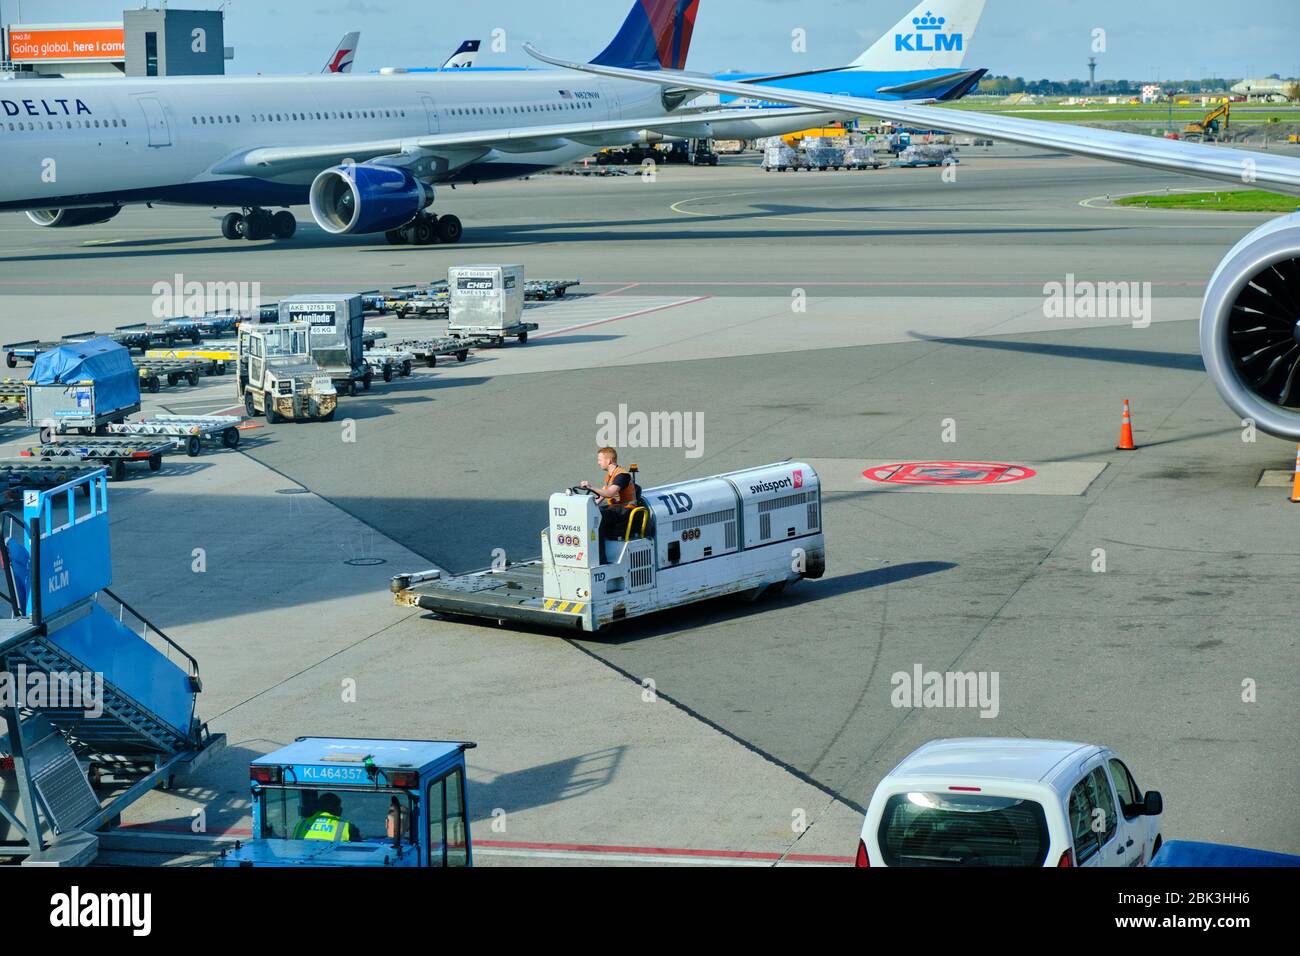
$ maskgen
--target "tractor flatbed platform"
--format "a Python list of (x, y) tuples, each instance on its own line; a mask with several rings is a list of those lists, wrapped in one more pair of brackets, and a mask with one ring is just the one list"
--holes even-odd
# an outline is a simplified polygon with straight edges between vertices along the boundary
[(511, 564), (500, 570), (489, 569), (462, 575), (445, 575), (436, 570), (414, 575), (397, 575), (390, 586), (398, 603), (445, 615), (480, 619), (485, 621), (526, 623), (545, 627), (578, 630), (582, 628), (581, 603), (546, 600), (543, 591), (543, 561), (539, 558)]

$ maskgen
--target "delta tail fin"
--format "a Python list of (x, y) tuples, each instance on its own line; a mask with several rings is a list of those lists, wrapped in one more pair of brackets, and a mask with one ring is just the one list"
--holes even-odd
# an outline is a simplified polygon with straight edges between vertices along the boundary
[(695, 24), (700, 0), (635, 0), (633, 7), (619, 32), (607, 48), (590, 62), (601, 65), (639, 69), (684, 69)]
[(987, 0), (924, 0), (853, 62), (852, 69), (886, 72), (960, 68)]

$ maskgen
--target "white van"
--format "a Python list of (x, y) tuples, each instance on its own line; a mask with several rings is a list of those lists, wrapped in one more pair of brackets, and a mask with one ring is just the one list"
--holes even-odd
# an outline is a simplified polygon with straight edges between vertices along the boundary
[(856, 858), (856, 866), (1146, 866), (1161, 845), (1162, 796), (1156, 791), (1142, 792), (1125, 763), (1109, 748), (1072, 742), (1010, 738), (958, 738), (931, 741), (910, 754), (879, 783), (868, 806)]

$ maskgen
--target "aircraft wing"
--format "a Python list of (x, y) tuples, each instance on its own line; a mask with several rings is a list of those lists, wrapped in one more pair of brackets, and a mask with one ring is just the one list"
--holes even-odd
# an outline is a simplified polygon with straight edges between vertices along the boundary
[[(1026, 119), (907, 103), (816, 93), (766, 86), (763, 95), (769, 101), (820, 109), (827, 112), (877, 116), (914, 127), (976, 135), (1094, 158), (1275, 190), (1300, 197), (1300, 160), (1288, 157), (1048, 121)], [(550, 65), (622, 79), (653, 83), (670, 88), (685, 87), (740, 97), (753, 97), (754, 91), (751, 85), (681, 75), (675, 70), (646, 71), (572, 62), (546, 56), (527, 43), (524, 48), (536, 58)]]
[[(383, 157), (413, 156), (443, 160), (453, 168), (495, 150), (510, 153), (541, 152), (562, 148), (573, 142), (586, 143), (594, 147), (619, 144), (608, 137), (615, 134), (645, 129), (684, 137), (709, 137), (709, 123), (736, 119), (738, 110), (717, 109), (698, 113), (589, 123), (558, 124), (544, 127), (503, 128), (456, 133), (434, 134), (401, 139), (328, 144), (317, 146), (261, 147), (243, 151), (225, 159), (210, 171), (220, 175), (240, 175), (267, 178), (288, 175), (350, 161), (359, 163)], [(763, 111), (763, 117), (815, 116), (826, 112), (818, 107), (793, 107), (788, 109)]]

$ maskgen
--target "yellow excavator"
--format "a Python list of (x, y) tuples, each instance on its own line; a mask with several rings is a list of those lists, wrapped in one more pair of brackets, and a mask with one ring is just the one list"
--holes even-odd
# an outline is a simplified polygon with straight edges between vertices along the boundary
[(1186, 140), (1223, 141), (1228, 138), (1230, 122), (1230, 103), (1225, 102), (1206, 114), (1201, 120), (1189, 123), (1185, 126), (1182, 137)]

